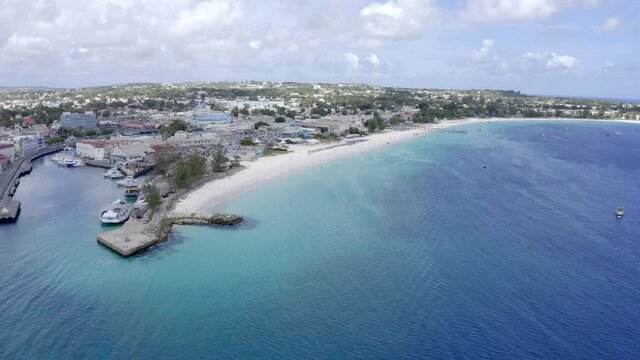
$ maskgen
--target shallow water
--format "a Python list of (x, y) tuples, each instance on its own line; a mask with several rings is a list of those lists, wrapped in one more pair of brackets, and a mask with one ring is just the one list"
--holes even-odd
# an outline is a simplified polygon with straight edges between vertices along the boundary
[[(273, 182), (232, 202), (224, 210), (252, 217), (257, 225), (236, 230), (178, 226), (170, 241), (142, 255), (124, 259), (96, 243), (98, 209), (121, 195), (111, 181), (100, 178), (101, 169), (59, 169), (47, 159), (37, 161), (33, 173), (23, 179), (16, 197), (24, 203), (19, 223), (0, 228), (0, 358), (192, 358), (196, 357), (241, 358), (580, 358), (634, 358), (640, 351), (640, 336), (636, 326), (640, 321), (640, 193), (636, 186), (640, 175), (640, 127), (627, 124), (593, 123), (503, 123), (467, 127), (468, 135), (438, 134), (382, 149)], [(617, 221), (612, 211), (624, 200), (626, 217)], [(606, 135), (619, 130), (623, 135)]]

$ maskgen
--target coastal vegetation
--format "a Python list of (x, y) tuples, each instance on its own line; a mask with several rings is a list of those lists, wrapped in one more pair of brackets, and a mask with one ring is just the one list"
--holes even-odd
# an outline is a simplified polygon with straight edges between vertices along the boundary
[(229, 158), (225, 156), (225, 153), (224, 148), (220, 147), (214, 153), (211, 161), (211, 165), (213, 172), (219, 173), (225, 171), (228, 163), (231, 162)]
[(243, 146), (255, 146), (256, 144), (253, 139), (249, 138), (242, 138), (239, 143)]
[(373, 117), (372, 119), (365, 121), (364, 125), (367, 127), (369, 133), (371, 133), (384, 130), (386, 128), (386, 124), (384, 120), (379, 114), (378, 112), (374, 112)]
[(148, 208), (150, 212), (150, 217), (152, 217), (156, 210), (158, 210), (162, 202), (162, 198), (156, 186), (152, 184), (146, 184), (143, 190), (147, 202)]
[(269, 124), (268, 123), (263, 121), (259, 121), (254, 124), (254, 129), (257, 130), (261, 127), (264, 126), (269, 126)]
[(175, 170), (170, 179), (172, 187), (176, 189), (182, 189), (188, 187), (198, 180), (199, 180), (206, 174), (207, 166), (206, 160), (202, 155), (193, 154), (181, 159), (176, 163)]
[(165, 138), (171, 137), (175, 135), (176, 132), (181, 131), (186, 131), (188, 128), (188, 126), (184, 121), (180, 120), (175, 120), (169, 125), (164, 126), (159, 129), (160, 134)]

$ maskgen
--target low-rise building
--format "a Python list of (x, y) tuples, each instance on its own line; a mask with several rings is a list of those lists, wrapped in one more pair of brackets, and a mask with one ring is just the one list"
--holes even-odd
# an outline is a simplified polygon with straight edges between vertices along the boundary
[(14, 161), (15, 159), (15, 146), (13, 143), (9, 142), (4, 142), (0, 143), (0, 155), (4, 155), (6, 157), (10, 159), (10, 161)]
[(131, 141), (121, 140), (84, 140), (76, 143), (76, 152), (78, 156), (89, 159), (94, 160), (102, 161), (109, 158), (112, 151), (119, 146), (123, 146), (129, 143)]
[(129, 162), (143, 160), (149, 155), (155, 152), (150, 146), (144, 143), (140, 142), (134, 142), (129, 144), (117, 147), (111, 152), (110, 159), (115, 162), (121, 161), (125, 162)]
[(167, 139), (167, 143), (168, 143), (177, 147), (193, 147), (200, 146), (207, 147), (214, 146), (219, 144), (219, 137), (215, 134), (194, 134), (183, 131), (177, 131), (174, 136)]

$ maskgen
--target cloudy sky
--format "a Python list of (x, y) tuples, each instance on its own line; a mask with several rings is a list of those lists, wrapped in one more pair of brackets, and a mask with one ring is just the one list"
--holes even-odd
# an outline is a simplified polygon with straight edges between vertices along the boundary
[(248, 0), (0, 0), (0, 86), (87, 86), (131, 82), (171, 82), (195, 80), (255, 80), (333, 82), (358, 82), (397, 86), (441, 88), (488, 88), (520, 90), (532, 94), (593, 96), (640, 99), (640, 0)]

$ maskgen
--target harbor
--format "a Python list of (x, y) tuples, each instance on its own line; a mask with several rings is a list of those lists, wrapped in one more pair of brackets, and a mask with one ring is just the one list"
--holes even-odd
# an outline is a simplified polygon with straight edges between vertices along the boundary
[(62, 150), (65, 145), (57, 145), (59, 146), (48, 147), (41, 150), (30, 156), (24, 157), (16, 162), (7, 170), (0, 174), (0, 223), (15, 222), (20, 214), (21, 206), (21, 202), (13, 198), (13, 196), (20, 182), (20, 177), (24, 175), (29, 174), (32, 170), (32, 166), (31, 161), (43, 156)]

